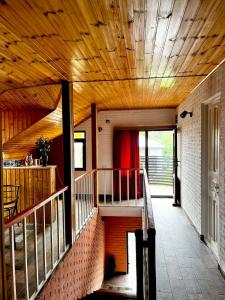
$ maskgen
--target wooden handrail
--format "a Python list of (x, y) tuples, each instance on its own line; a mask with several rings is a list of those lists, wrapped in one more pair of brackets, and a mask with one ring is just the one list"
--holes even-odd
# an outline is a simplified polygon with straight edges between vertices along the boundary
[(148, 265), (147, 270), (148, 282), (146, 287), (145, 285), (145, 289), (147, 289), (148, 293), (149, 299), (156, 299), (156, 277), (155, 256), (155, 237), (156, 233), (154, 221), (153, 211), (152, 206), (151, 197), (149, 189), (148, 180), (147, 174), (145, 168), (144, 171), (144, 179), (145, 195), (144, 199), (145, 203), (144, 202), (145, 213), (144, 218), (146, 218), (146, 221), (144, 230), (145, 240), (148, 250), (148, 252), (144, 254), (147, 255), (147, 259)]
[(145, 167), (144, 170), (144, 179), (145, 185), (144, 183), (146, 196), (145, 202), (146, 200), (145, 206), (146, 204), (147, 221), (147, 226), (146, 230), (149, 230), (147, 229), (151, 228), (155, 229), (154, 219), (152, 205), (151, 198), (148, 186), (148, 179)]
[(97, 171), (102, 171), (100, 170), (105, 171), (103, 170), (107, 171), (111, 171), (109, 170), (114, 171), (120, 171), (118, 170), (124, 171), (122, 170), (126, 171), (125, 170), (135, 171), (136, 170), (143, 171), (143, 169), (141, 168), (98, 168)]
[(67, 190), (68, 190), (68, 186), (66, 186), (62, 188), (53, 193), (47, 198), (43, 198), (35, 203), (31, 206), (25, 209), (16, 215), (12, 218), (6, 221), (4, 225), (5, 229), (9, 228), (15, 224), (20, 222), (21, 220), (30, 215), (36, 210), (47, 204), (49, 202)]
[(95, 173), (96, 170), (92, 170), (88, 172), (79, 176), (80, 177), (75, 178), (75, 183), (88, 176), (94, 173)]
[(80, 177), (75, 178), (75, 183), (96, 172), (97, 171), (119, 171), (119, 170), (123, 171), (124, 169), (124, 171), (128, 170), (133, 171), (137, 170), (142, 171), (144, 170), (141, 168), (99, 168), (95, 170), (92, 170), (86, 173), (79, 176)]

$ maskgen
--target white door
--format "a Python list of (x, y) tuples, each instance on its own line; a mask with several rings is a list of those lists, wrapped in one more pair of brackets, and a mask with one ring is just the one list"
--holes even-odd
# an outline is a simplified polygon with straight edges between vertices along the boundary
[(209, 212), (208, 221), (209, 219), (208, 226), (208, 236), (211, 247), (215, 254), (218, 255), (218, 249), (219, 219), (219, 103), (208, 104), (208, 214)]

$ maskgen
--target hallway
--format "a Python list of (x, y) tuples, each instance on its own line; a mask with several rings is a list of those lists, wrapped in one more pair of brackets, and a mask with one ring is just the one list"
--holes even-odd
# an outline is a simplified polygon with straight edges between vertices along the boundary
[(192, 300), (210, 300), (225, 299), (225, 282), (217, 268), (217, 263), (208, 247), (201, 242), (198, 235), (181, 208), (177, 208), (172, 206), (173, 199), (156, 199), (152, 199), (157, 234), (156, 237), (156, 261), (157, 283), (157, 300), (164, 300), (174, 299), (181, 300), (187, 299)]

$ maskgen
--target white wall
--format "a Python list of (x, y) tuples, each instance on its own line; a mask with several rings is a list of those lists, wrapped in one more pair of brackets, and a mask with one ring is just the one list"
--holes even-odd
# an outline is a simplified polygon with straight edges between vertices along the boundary
[[(100, 168), (104, 167), (111, 168), (113, 167), (113, 132), (114, 128), (122, 127), (131, 128), (135, 127), (154, 126), (160, 126), (175, 125), (175, 121), (176, 109), (150, 109), (148, 110), (123, 110), (107, 111), (103, 111), (98, 113), (98, 126), (102, 127), (102, 130), (99, 134), (98, 160), (98, 164)], [(106, 119), (110, 121), (110, 123), (106, 123)]]
[(185, 119), (178, 117), (178, 125), (179, 130), (181, 137), (182, 142), (181, 147), (180, 168), (181, 166), (181, 196), (182, 206), (185, 210), (190, 218), (200, 234), (201, 232), (201, 103), (197, 101), (195, 97), (194, 97), (184, 102), (181, 106), (179, 106), (178, 112), (178, 116), (181, 112), (185, 110), (193, 112), (193, 116), (191, 119), (188, 114)]
[(225, 102), (225, 62), (220, 67), (207, 78), (200, 86), (196, 88), (186, 101), (181, 104), (178, 108), (178, 116), (183, 110), (192, 111), (194, 116), (191, 119), (188, 115), (185, 119), (178, 118), (178, 125), (181, 136), (181, 196), (182, 206), (195, 226), (199, 233), (204, 233), (204, 220), (203, 207), (207, 200), (202, 191), (204, 191), (204, 185), (208, 186), (207, 179), (203, 177), (202, 169), (203, 155), (204, 151), (203, 146), (203, 134), (201, 108), (203, 102), (219, 93), (220, 93), (220, 102), (221, 106), (220, 117), (220, 170), (219, 174), (220, 180), (220, 187), (219, 196), (220, 200), (219, 219), (220, 236), (219, 241), (219, 264), (225, 272), (225, 187), (225, 171)]
[[(103, 111), (98, 113), (97, 121), (98, 123), (98, 128), (101, 127), (102, 131), (98, 132), (98, 168), (113, 168), (113, 132), (114, 128), (123, 127), (130, 128), (148, 126), (166, 126), (175, 125), (175, 121), (176, 109), (150, 109), (148, 110), (127, 110)], [(92, 153), (91, 146), (91, 119), (89, 119), (75, 128), (76, 131), (82, 130), (86, 130), (87, 140), (86, 148), (87, 156), (87, 171), (92, 169), (92, 162), (91, 157)], [(105, 193), (111, 194), (112, 186), (111, 181), (112, 183), (111, 172), (105, 172), (99, 173), (99, 182), (105, 183), (99, 189), (100, 193), (107, 192)], [(82, 171), (75, 171), (75, 177), (77, 177), (86, 172)], [(110, 121), (109, 123), (106, 123), (106, 119)]]

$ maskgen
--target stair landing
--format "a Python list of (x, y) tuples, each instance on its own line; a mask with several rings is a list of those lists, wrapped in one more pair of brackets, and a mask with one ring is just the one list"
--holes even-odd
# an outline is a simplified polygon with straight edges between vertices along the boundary
[(97, 299), (102, 300), (121, 299), (132, 300), (137, 298), (135, 296), (127, 295), (126, 294), (113, 292), (108, 289), (101, 289), (81, 299), (84, 300)]

